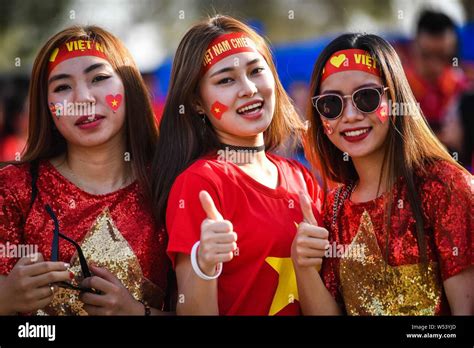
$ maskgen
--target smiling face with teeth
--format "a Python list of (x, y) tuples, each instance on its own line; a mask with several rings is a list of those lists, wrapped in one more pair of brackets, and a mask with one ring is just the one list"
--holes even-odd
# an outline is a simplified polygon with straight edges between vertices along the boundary
[[(263, 144), (263, 133), (271, 123), (275, 108), (275, 81), (272, 73), (263, 56), (256, 52), (243, 52), (224, 58), (209, 69), (202, 77), (199, 85), (200, 99), (198, 105), (198, 110), (206, 114), (221, 141), (228, 144), (250, 146)], [(216, 101), (228, 107), (225, 112), (218, 115), (211, 109)]]
[[(322, 122), (326, 121), (333, 130), (332, 134), (326, 133), (326, 135), (335, 146), (340, 150), (349, 154), (352, 158), (365, 157), (384, 150), (384, 142), (388, 133), (390, 122), (381, 122), (377, 116), (377, 111), (372, 113), (362, 113), (354, 106), (350, 98), (345, 98), (343, 111), (340, 117), (334, 120), (328, 120), (320, 116)], [(331, 93), (336, 93), (341, 95), (350, 95), (356, 90), (362, 87), (374, 86), (375, 87), (383, 85), (382, 80), (378, 77), (362, 71), (343, 71), (329, 76), (321, 85), (320, 94)], [(382, 97), (382, 104), (387, 102), (386, 93)]]
[(92, 104), (95, 111), (94, 115), (81, 114), (56, 117), (52, 116), (54, 123), (61, 134), (69, 144), (88, 147), (100, 145), (105, 143), (112, 139), (119, 138), (125, 133), (125, 99), (115, 113), (107, 104), (106, 96), (110, 94), (120, 94), (124, 96), (124, 87), (121, 79), (107, 60), (93, 56), (82, 56), (63, 61), (52, 70), (48, 80), (48, 104), (86, 105), (87, 107), (74, 109), (85, 112), (91, 109)]

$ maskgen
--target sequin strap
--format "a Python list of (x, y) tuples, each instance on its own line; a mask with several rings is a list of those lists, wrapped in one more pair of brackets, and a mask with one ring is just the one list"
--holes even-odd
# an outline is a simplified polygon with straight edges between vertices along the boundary
[(340, 186), (335, 193), (335, 197), (333, 207), (333, 211), (332, 222), (331, 227), (334, 232), (336, 228), (337, 216), (338, 214), (340, 209), (348, 197), (351, 192), (352, 194), (354, 184), (350, 182), (350, 184), (344, 187), (346, 188), (344, 191), (342, 195), (342, 199), (340, 201), (341, 192), (343, 191), (344, 185)]

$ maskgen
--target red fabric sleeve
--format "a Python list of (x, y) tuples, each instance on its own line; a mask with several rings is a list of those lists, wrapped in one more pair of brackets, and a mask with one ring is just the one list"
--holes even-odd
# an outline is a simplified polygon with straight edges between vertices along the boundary
[(200, 239), (201, 225), (202, 221), (206, 219), (206, 215), (201, 205), (199, 198), (200, 191), (204, 190), (208, 192), (212, 198), (218, 210), (222, 214), (220, 198), (218, 194), (217, 186), (201, 175), (191, 172), (185, 171), (177, 178), (172, 187), (168, 200), (166, 215), (166, 222), (169, 239), (167, 252), (172, 262), (173, 268), (175, 267), (175, 259), (177, 253), (181, 253), (190, 254), (193, 245)]
[(433, 167), (430, 177), (424, 181), (421, 192), (424, 211), (434, 231), (434, 243), (440, 265), (442, 278), (445, 280), (459, 273), (473, 264), (473, 245), (474, 241), (473, 236), (474, 227), (473, 218), (474, 214), (472, 176), (445, 162), (440, 162)]
[[(12, 253), (8, 251), (8, 249), (24, 243), (23, 239), (24, 211), (24, 204), (21, 203), (18, 196), (26, 196), (29, 192), (31, 195), (31, 190), (24, 185), (26, 177), (22, 170), (14, 166), (9, 166), (0, 170), (0, 275), (7, 275), (18, 261), (17, 257), (10, 257)], [(16, 194), (20, 184), (23, 184), (22, 193), (21, 195)]]

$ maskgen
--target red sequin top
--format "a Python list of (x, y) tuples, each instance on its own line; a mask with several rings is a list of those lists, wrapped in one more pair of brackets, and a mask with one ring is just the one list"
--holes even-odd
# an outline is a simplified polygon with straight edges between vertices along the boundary
[[(10, 165), (0, 170), (0, 245), (8, 246), (9, 254), (0, 255), (0, 275), (8, 274), (18, 260), (12, 252), (17, 245), (37, 247), (37, 251), (42, 253), (45, 260), (50, 260), (54, 226), (51, 218), (45, 210), (45, 205), (49, 204), (59, 220), (60, 232), (80, 244), (88, 261), (105, 268), (115, 274), (130, 291), (136, 299), (145, 300), (156, 307), (160, 307), (167, 287), (167, 275), (170, 265), (166, 254), (167, 236), (165, 230), (156, 228), (153, 221), (151, 210), (145, 205), (137, 181), (112, 193), (100, 195), (90, 194), (80, 189), (61, 175), (49, 161), (40, 161), (37, 183), (38, 192), (34, 203), (30, 209), (32, 191), (31, 177), (28, 164)], [(59, 260), (69, 263), (77, 263), (76, 250), (74, 246), (60, 238)], [(50, 310), (47, 314), (84, 314), (79, 307), (71, 305), (72, 309), (61, 311)], [(78, 300), (75, 291), (61, 295), (67, 297), (70, 304)]]
[(424, 226), (424, 239), (426, 243), (428, 265), (425, 273), (422, 268), (416, 233), (416, 222), (407, 197), (407, 186), (401, 179), (393, 188), (394, 198), (392, 203), (391, 229), (387, 239), (384, 216), (384, 207), (388, 194), (384, 194), (374, 200), (361, 203), (353, 203), (349, 197), (345, 200), (338, 213), (335, 228), (331, 226), (336, 189), (329, 194), (325, 210), (325, 225), (330, 232), (331, 255), (328, 254), (323, 263), (322, 274), (326, 286), (347, 313), (354, 315), (430, 315), (449, 314), (449, 307), (443, 288), (443, 281), (459, 273), (474, 264), (473, 251), (474, 212), (473, 203), (473, 178), (447, 162), (437, 162), (428, 167), (427, 174), (416, 177), (416, 186), (420, 195)]

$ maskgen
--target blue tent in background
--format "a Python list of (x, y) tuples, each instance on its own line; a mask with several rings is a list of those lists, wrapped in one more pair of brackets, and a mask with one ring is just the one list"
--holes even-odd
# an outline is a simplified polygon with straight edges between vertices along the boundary
[(157, 82), (158, 84), (159, 85), (155, 87), (155, 90), (159, 92), (154, 94), (159, 96), (164, 97), (167, 93), (169, 85), (169, 80), (171, 75), (172, 63), (173, 57), (167, 57), (165, 60), (155, 72), (154, 74)]
[(460, 30), (461, 53), (461, 58), (467, 61), (474, 62), (474, 22), (470, 22), (463, 26)]
[[(328, 35), (314, 40), (295, 42), (280, 45), (275, 45), (273, 49), (279, 77), (286, 90), (292, 82), (297, 81), (310, 82), (312, 72), (316, 61), (322, 51), (333, 39), (337, 37), (340, 33)], [(392, 33), (386, 33), (381, 35), (388, 41), (393, 44), (400, 43), (405, 43), (409, 40), (401, 35)]]
[[(292, 42), (281, 44), (277, 44), (272, 47), (278, 74), (283, 85), (287, 90), (293, 81), (298, 81), (309, 82), (315, 61), (323, 49), (337, 34), (332, 34), (326, 36), (311, 40)], [(467, 23), (460, 31), (461, 51), (461, 59), (474, 62), (474, 23)], [(155, 72), (158, 82), (157, 90), (164, 95), (168, 89), (170, 74), (171, 74), (172, 58), (168, 57), (163, 63)], [(393, 44), (406, 44), (410, 39), (395, 33), (386, 33), (381, 36)], [(259, 33), (264, 30), (252, 22), (250, 23)]]
[[(319, 39), (306, 41), (294, 42), (283, 44), (275, 45), (272, 49), (280, 79), (284, 87), (288, 88), (292, 81), (304, 81), (309, 82), (313, 66), (318, 56), (324, 47), (330, 42), (333, 37), (325, 37)], [(158, 81), (158, 90), (164, 92), (168, 90), (172, 64), (172, 58), (168, 57), (156, 71), (155, 75)]]
[(314, 65), (319, 55), (323, 49), (335, 36), (330, 36), (312, 40), (288, 43), (273, 46), (273, 52), (278, 74), (281, 81), (285, 89), (289, 87), (293, 81), (303, 81), (309, 83)]

